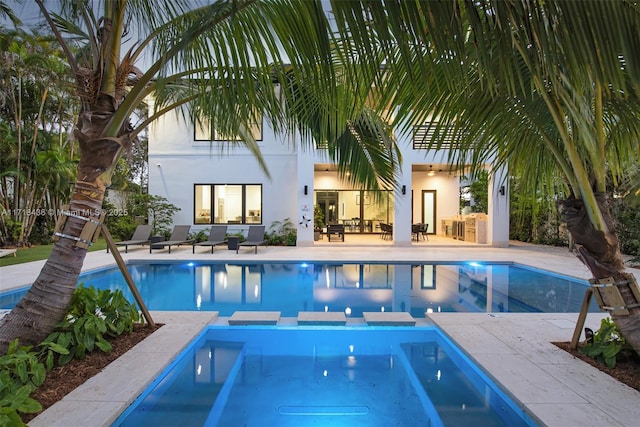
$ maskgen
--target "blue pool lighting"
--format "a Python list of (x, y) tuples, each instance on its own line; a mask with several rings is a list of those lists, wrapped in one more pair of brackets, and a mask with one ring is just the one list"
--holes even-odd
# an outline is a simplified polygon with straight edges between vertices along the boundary
[[(397, 263), (285, 262), (270, 263), (216, 262), (141, 262), (128, 263), (128, 269), (148, 309), (159, 311), (218, 311), (220, 316), (230, 316), (236, 311), (280, 311), (283, 317), (295, 317), (301, 311), (331, 311), (342, 312), (351, 317), (361, 317), (365, 311), (408, 312), (417, 318), (431, 312), (485, 312), (489, 313), (512, 312), (579, 312), (584, 294), (589, 285), (586, 281), (509, 263)], [(117, 266), (82, 274), (77, 282), (100, 289), (121, 289), (127, 299), (135, 300)], [(0, 309), (12, 308), (26, 292), (27, 287), (0, 294)], [(597, 305), (593, 302), (592, 311), (598, 312)]]
[(434, 327), (234, 327), (212, 326), (189, 346), (114, 423), (114, 427), (151, 425), (226, 426), (352, 426), (383, 427), (442, 426), (471, 427), (484, 426), (507, 427), (536, 426), (535, 422), (450, 341)]

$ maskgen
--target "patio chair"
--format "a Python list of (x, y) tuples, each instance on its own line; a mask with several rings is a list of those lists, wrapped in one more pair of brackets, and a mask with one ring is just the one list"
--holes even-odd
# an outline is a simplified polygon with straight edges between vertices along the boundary
[(168, 246), (168, 253), (171, 253), (171, 246), (179, 246), (185, 244), (189, 244), (193, 242), (193, 239), (188, 239), (188, 235), (190, 230), (190, 225), (175, 225), (169, 240), (165, 241), (153, 242), (150, 246), (150, 253), (152, 253), (152, 249), (161, 249)]
[(381, 238), (385, 240), (390, 239), (392, 238), (393, 232), (393, 226), (389, 224), (384, 223), (380, 223), (381, 234)]
[(192, 248), (192, 253), (195, 253), (195, 246), (211, 246), (211, 253), (214, 253), (215, 246), (222, 244), (227, 243), (226, 233), (227, 231), (227, 225), (215, 225), (211, 227), (207, 241), (193, 243)]
[[(137, 245), (141, 245), (150, 244), (150, 238), (152, 231), (152, 225), (138, 225), (131, 239), (114, 243), (118, 246), (125, 246), (125, 253), (129, 252), (128, 251), (128, 246)], [(107, 246), (107, 253), (109, 252), (109, 248)]]
[(411, 230), (412, 232), (412, 236), (415, 235), (416, 242), (420, 240), (420, 235), (422, 228), (422, 224), (412, 224)]
[(335, 239), (340, 239), (340, 241), (344, 242), (345, 229), (345, 225), (343, 224), (328, 224), (327, 227), (327, 231), (328, 241), (330, 242), (332, 240), (332, 236)]
[(236, 253), (238, 253), (241, 246), (251, 246), (255, 247), (255, 252), (257, 255), (257, 249), (258, 245), (266, 245), (265, 232), (265, 226), (259, 226), (250, 226), (248, 231), (247, 240), (238, 244), (236, 248)]
[(425, 239), (426, 241), (430, 240), (428, 238), (428, 230), (429, 224), (422, 224), (421, 234)]

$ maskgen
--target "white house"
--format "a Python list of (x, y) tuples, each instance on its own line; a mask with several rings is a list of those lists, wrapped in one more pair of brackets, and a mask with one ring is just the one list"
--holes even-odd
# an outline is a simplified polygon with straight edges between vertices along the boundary
[(326, 221), (345, 224), (346, 233), (381, 233), (380, 224), (393, 224), (392, 240), (394, 245), (412, 245), (412, 223), (428, 223), (428, 233), (500, 247), (508, 245), (509, 212), (508, 191), (503, 180), (495, 179), (490, 183), (488, 216), (461, 216), (459, 210), (460, 172), (449, 171), (445, 162), (447, 152), (427, 151), (409, 137), (399, 137), (398, 144), (402, 149), (401, 175), (397, 189), (384, 192), (378, 197), (365, 189), (354, 188), (339, 179), (334, 165), (328, 163), (326, 152), (302, 150), (294, 137), (276, 136), (271, 129), (258, 122), (253, 129), (268, 167), (270, 178), (264, 173), (251, 153), (242, 147), (232, 147), (226, 142), (220, 141), (169, 115), (151, 125), (149, 136), (149, 192), (166, 198), (181, 209), (174, 217), (175, 224), (190, 224), (194, 231), (216, 224), (228, 224), (228, 231), (245, 230), (252, 224), (263, 224), (268, 229), (273, 222), (289, 218), (297, 227), (297, 245), (314, 245), (313, 210), (316, 203), (324, 211)]

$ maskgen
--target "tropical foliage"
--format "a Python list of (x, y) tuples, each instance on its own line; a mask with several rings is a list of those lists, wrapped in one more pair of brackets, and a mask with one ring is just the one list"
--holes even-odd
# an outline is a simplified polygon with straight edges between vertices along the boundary
[[(398, 153), (388, 125), (365, 106), (374, 81), (355, 86), (350, 77), (352, 68), (342, 68), (331, 29), (320, 2), (285, 0), (268, 1), (232, 0), (201, 3), (182, 0), (125, 1), (64, 1), (47, 3), (36, 0), (39, 9), (64, 52), (68, 75), (75, 83), (73, 92), (79, 111), (73, 134), (79, 145), (80, 157), (70, 202), (71, 215), (66, 220), (47, 262), (29, 292), (0, 323), (0, 352), (5, 352), (10, 341), (15, 335), (32, 344), (41, 341), (64, 316), (87, 251), (77, 243), (84, 227), (98, 218), (107, 188), (120, 158), (134, 146), (150, 122), (169, 112), (178, 112), (177, 117), (209, 126), (221, 134), (241, 136), (241, 141), (229, 143), (245, 145), (264, 164), (257, 144), (247, 128), (259, 112), (268, 125), (280, 133), (296, 131), (301, 139), (295, 143), (310, 149), (316, 142), (326, 144), (330, 158), (339, 164), (342, 172), (352, 168), (351, 179), (358, 179), (370, 188), (394, 186), (398, 165)], [(148, 115), (139, 120), (136, 111), (150, 104)], [(46, 314), (38, 309), (48, 299)]]
[[(112, 347), (107, 338), (132, 332), (134, 323), (140, 322), (140, 316), (135, 305), (126, 300), (121, 291), (101, 290), (80, 285), (76, 290), (72, 298), (70, 308), (64, 320), (58, 324), (55, 331), (41, 343), (48, 370), (54, 366), (54, 357), (58, 355), (57, 364), (64, 365), (74, 359), (82, 359), (89, 353), (95, 350), (110, 352)], [(60, 352), (60, 348), (67, 350)]]
[(44, 227), (48, 236), (57, 218), (58, 209), (69, 198), (69, 188), (75, 178), (74, 145), (69, 136), (73, 123), (73, 110), (70, 105), (70, 82), (55, 39), (35, 33), (31, 34), (23, 31), (13, 31), (4, 33), (4, 48), (0, 65), (0, 79), (2, 86), (0, 93), (0, 136), (4, 142), (0, 146), (0, 244), (23, 246), (29, 244), (34, 227)]
[(378, 66), (384, 73), (385, 85), (380, 85), (380, 112), (395, 104), (394, 124), (409, 131), (414, 123), (431, 123), (434, 137), (428, 142), (431, 149), (441, 149), (447, 141), (455, 141), (455, 150), (448, 150), (450, 164), (462, 168), (469, 165), (471, 177), (489, 166), (496, 179), (507, 168), (516, 168), (524, 178), (519, 189), (530, 194), (555, 188), (554, 183), (562, 184), (564, 196), (558, 206), (581, 258), (596, 280), (612, 277), (622, 294), (630, 314), (613, 316), (628, 341), (640, 353), (640, 307), (631, 291), (629, 276), (625, 274), (618, 239), (606, 194), (608, 179), (622, 180), (629, 167), (637, 162), (640, 137), (640, 84), (640, 58), (635, 53), (640, 45), (640, 12), (637, 2), (624, 0), (606, 1), (423, 1), (391, 2), (375, 1), (332, 2), (333, 11), (338, 27), (349, 36), (349, 51), (355, 61), (360, 53), (379, 58)]
[(38, 359), (37, 354), (30, 346), (20, 346), (17, 338), (11, 342), (7, 354), (0, 356), (0, 426), (25, 426), (21, 419), (20, 413), (35, 413), (41, 410), (42, 406), (30, 396), (33, 391), (44, 382), (46, 374), (44, 364)]
[(630, 348), (615, 323), (608, 318), (602, 318), (600, 329), (595, 332), (591, 331), (591, 335), (584, 346), (579, 349), (581, 353), (593, 358), (606, 365), (610, 368), (614, 368), (619, 354), (624, 351), (629, 352)]
[(54, 332), (35, 348), (31, 346), (22, 346), (17, 338), (11, 342), (7, 354), (0, 357), (0, 426), (24, 426), (20, 414), (36, 413), (42, 410), (41, 404), (29, 396), (46, 380), (46, 373), (55, 367), (65, 365), (73, 359), (83, 359), (87, 353), (98, 350), (108, 352), (113, 348), (107, 339), (132, 332), (134, 324), (140, 322), (140, 316), (135, 306), (125, 299), (121, 291), (99, 290), (81, 285), (76, 290), (67, 316)]
[(274, 221), (270, 226), (268, 230), (265, 234), (265, 238), (269, 246), (295, 246), (297, 239), (297, 229), (289, 217), (285, 219), (281, 221)]

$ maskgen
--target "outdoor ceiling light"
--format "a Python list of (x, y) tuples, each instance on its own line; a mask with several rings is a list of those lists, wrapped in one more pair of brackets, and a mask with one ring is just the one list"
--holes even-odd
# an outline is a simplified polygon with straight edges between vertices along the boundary
[(435, 175), (435, 171), (433, 170), (431, 165), (430, 164), (430, 169), (427, 175), (429, 176), (433, 176)]

